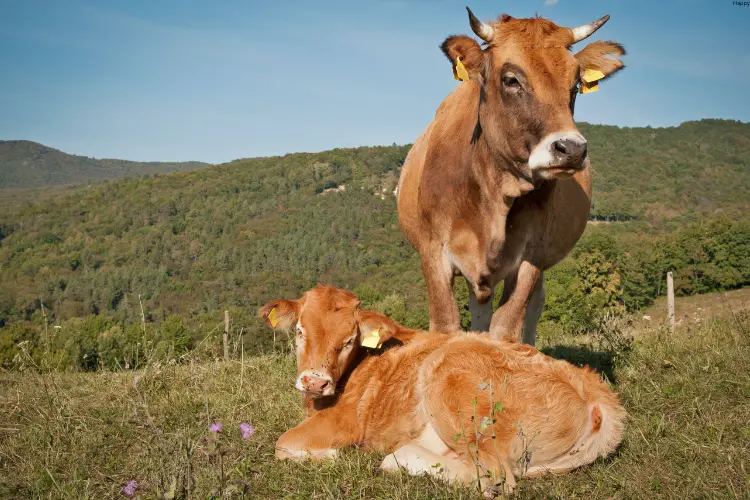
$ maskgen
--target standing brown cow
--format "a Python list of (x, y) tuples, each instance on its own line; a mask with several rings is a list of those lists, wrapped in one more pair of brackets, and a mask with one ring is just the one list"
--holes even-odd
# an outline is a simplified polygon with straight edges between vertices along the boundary
[[(414, 144), (403, 167), (398, 190), (398, 212), (402, 230), (420, 254), (429, 297), (431, 331), (454, 331), (460, 328), (458, 310), (452, 293), (453, 277), (461, 273), (468, 282), (473, 331), (489, 331), (496, 337), (520, 341), (525, 319), (524, 342), (534, 345), (536, 326), (544, 304), (543, 272), (563, 259), (581, 236), (590, 213), (591, 179), (586, 139), (580, 134), (573, 119), (574, 103), (583, 75), (594, 71), (598, 79), (609, 77), (625, 65), (615, 57), (626, 54), (622, 46), (612, 42), (593, 42), (573, 56), (569, 47), (593, 34), (610, 16), (571, 30), (542, 18), (516, 19), (504, 14), (496, 23), (483, 24), (467, 8), (473, 32), (487, 43), (484, 48), (467, 36), (450, 36), (440, 47), (454, 66), (454, 73), (467, 78), (440, 105), (432, 122)], [(503, 279), (505, 284), (499, 309), (492, 314), (493, 288)]]

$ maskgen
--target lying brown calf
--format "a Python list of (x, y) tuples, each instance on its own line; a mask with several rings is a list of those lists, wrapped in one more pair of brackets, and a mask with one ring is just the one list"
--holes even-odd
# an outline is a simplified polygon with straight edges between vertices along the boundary
[[(296, 386), (305, 396), (309, 418), (280, 437), (276, 445), (276, 457), (294, 459), (335, 457), (338, 449), (357, 444), (389, 454), (380, 466), (384, 471), (404, 467), (412, 474), (425, 473), (469, 484), (480, 475), (482, 488), (499, 483), (504, 476), (506, 489), (513, 489), (516, 477), (532, 477), (546, 472), (563, 473), (611, 453), (621, 440), (625, 412), (618, 399), (596, 373), (547, 356), (530, 346), (492, 340), (486, 335), (459, 333), (450, 335), (409, 330), (377, 312), (360, 310), (358, 299), (346, 291), (317, 286), (298, 300), (275, 300), (262, 307), (259, 314), (274, 328), (296, 328), (298, 376)], [(362, 342), (385, 351), (361, 347)]]

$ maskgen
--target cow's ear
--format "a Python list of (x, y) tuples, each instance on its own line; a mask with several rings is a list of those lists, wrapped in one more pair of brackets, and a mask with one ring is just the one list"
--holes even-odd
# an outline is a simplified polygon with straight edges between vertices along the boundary
[(382, 344), (395, 336), (399, 330), (400, 326), (379, 312), (367, 310), (356, 310), (355, 317), (359, 328), (360, 336), (360, 343), (366, 347), (379, 348)]
[(624, 47), (617, 43), (610, 41), (596, 41), (589, 44), (574, 56), (579, 62), (582, 77), (586, 74), (587, 70), (594, 73), (599, 72), (603, 74), (597, 79), (606, 79), (625, 67), (624, 63), (618, 58), (626, 54)]
[(464, 35), (456, 35), (446, 39), (441, 46), (443, 52), (452, 64), (454, 76), (459, 79), (465, 80), (467, 76), (470, 79), (481, 84), (485, 61), (484, 53), (476, 40)]
[(290, 300), (277, 299), (269, 302), (260, 309), (258, 314), (266, 323), (269, 326), (276, 329), (285, 330), (292, 328), (298, 321), (301, 308), (301, 300), (294, 301)]

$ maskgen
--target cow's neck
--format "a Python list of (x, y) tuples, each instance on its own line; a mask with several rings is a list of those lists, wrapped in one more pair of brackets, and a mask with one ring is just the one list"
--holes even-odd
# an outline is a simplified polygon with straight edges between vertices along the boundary
[(512, 161), (492, 152), (486, 141), (485, 136), (481, 135), (473, 145), (472, 151), (471, 174), (483, 191), (483, 198), (493, 205), (496, 212), (500, 215), (507, 215), (511, 208), (515, 199), (535, 189), (535, 185), (530, 181), (529, 176), (514, 165)]

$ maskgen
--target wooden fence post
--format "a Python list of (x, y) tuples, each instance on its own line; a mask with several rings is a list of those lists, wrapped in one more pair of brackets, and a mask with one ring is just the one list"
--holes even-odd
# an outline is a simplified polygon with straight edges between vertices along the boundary
[(224, 331), (223, 338), (224, 358), (225, 362), (229, 360), (229, 351), (228, 340), (230, 324), (229, 311), (225, 309), (224, 314)]
[(667, 297), (668, 313), (668, 317), (670, 332), (674, 334), (675, 326), (675, 319), (674, 296), (674, 288), (672, 272), (667, 272)]

